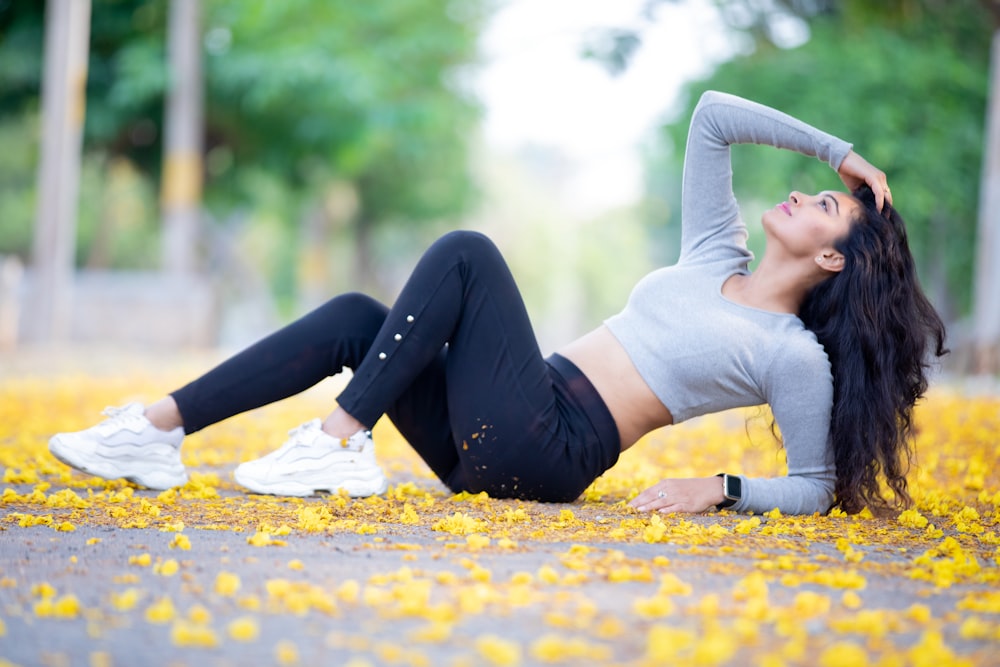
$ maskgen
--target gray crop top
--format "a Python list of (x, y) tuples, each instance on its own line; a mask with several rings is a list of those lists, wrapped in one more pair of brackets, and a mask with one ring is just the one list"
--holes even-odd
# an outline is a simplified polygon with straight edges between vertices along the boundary
[(733, 274), (747, 274), (753, 256), (746, 246), (747, 232), (732, 191), (731, 144), (754, 143), (789, 149), (821, 159), (836, 169), (850, 151), (851, 145), (773, 109), (727, 94), (707, 91), (700, 100), (691, 119), (683, 176), (681, 254), (677, 264), (648, 273), (634, 288), (623, 311), (604, 322), (624, 347), (642, 377), (678, 423), (696, 416), (736, 407), (769, 404), (782, 434), (788, 465), (788, 477), (768, 479), (742, 479), (742, 500), (732, 508), (738, 511), (764, 512), (776, 507), (788, 515), (826, 512), (832, 504), (836, 468), (828, 434), (833, 392), (830, 365), (825, 351), (797, 316), (761, 310), (733, 303), (721, 295), (722, 284)]

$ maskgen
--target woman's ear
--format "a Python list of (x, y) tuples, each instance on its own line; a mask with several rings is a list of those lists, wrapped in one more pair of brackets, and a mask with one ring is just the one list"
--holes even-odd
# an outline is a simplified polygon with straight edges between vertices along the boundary
[(815, 260), (818, 266), (824, 270), (834, 273), (840, 272), (844, 267), (844, 263), (845, 259), (842, 253), (831, 249), (824, 252), (816, 256)]

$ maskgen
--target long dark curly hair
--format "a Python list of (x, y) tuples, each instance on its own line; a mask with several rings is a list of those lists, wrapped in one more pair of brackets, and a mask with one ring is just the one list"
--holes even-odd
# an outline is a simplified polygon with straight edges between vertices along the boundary
[(847, 513), (889, 505), (880, 490), (880, 474), (894, 495), (897, 507), (911, 505), (906, 476), (912, 461), (912, 408), (928, 388), (929, 351), (938, 357), (946, 354), (944, 324), (920, 287), (902, 218), (887, 202), (879, 213), (872, 190), (865, 184), (851, 193), (862, 206), (847, 235), (834, 245), (846, 258), (842, 271), (814, 287), (807, 295), (799, 314), (806, 327), (813, 331), (829, 356), (833, 373), (834, 396), (829, 436), (836, 455), (836, 504)]

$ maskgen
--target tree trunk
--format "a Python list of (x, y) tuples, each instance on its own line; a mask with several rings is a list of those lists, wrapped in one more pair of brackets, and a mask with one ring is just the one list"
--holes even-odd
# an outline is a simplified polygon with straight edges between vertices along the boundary
[(993, 374), (1000, 372), (1000, 27), (994, 31), (991, 54), (988, 105), (986, 114), (984, 156), (979, 200), (977, 254), (973, 290), (974, 297), (973, 372)]
[(164, 159), (161, 194), (164, 227), (163, 232), (163, 269), (169, 273), (182, 275), (194, 273), (196, 266), (196, 246), (202, 188), (203, 104), (199, 0), (171, 0), (168, 28), (168, 60), (169, 82), (165, 113), (164, 144)]
[(85, 113), (91, 6), (90, 0), (50, 0), (46, 8), (44, 75), (42, 87), (42, 119), (41, 152), (38, 177), (38, 204), (33, 253), (34, 283), (32, 301), (32, 332), (38, 339), (52, 342), (66, 339), (69, 335), (72, 281), (76, 243), (76, 221), (82, 140), (82, 128)]

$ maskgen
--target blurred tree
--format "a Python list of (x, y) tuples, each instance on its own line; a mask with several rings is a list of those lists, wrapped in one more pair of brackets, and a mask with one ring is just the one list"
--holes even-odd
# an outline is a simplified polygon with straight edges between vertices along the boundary
[[(157, 130), (162, 108), (156, 106), (164, 84), (163, 50), (154, 46), (163, 41), (161, 3), (99, 0), (93, 3), (87, 83), (87, 99), (84, 132), (84, 160), (81, 187), (76, 263), (102, 267), (110, 263), (123, 268), (147, 267), (156, 254), (155, 212), (150, 187), (138, 187), (148, 201), (130, 202), (125, 208), (144, 217), (119, 228), (120, 216), (107, 214), (114, 206), (108, 195), (122, 189), (116, 179), (126, 173), (127, 190), (136, 191), (129, 168), (121, 168), (124, 159), (143, 166), (147, 180), (151, 173), (147, 168), (158, 159)], [(0, 0), (0, 129), (7, 137), (4, 146), (16, 160), (0, 161), (0, 182), (4, 190), (5, 214), (0, 221), (0, 252), (28, 257), (37, 200), (35, 179), (38, 161), (38, 119), (45, 9), (44, 2), (17, 2)], [(115, 73), (123, 61), (142, 73), (141, 86), (111, 94)], [(136, 67), (135, 52), (152, 54), (140, 59), (144, 66)]]
[(27, 323), (39, 339), (51, 342), (66, 341), (70, 330), (71, 300), (76, 242), (82, 147), (82, 133), (86, 99), (84, 83), (87, 77), (91, 0), (50, 0), (46, 10), (41, 107), (41, 146), (38, 188), (48, 196), (37, 197), (37, 214), (35, 220), (32, 261), (34, 267)]
[[(327, 194), (331, 183), (350, 184), (356, 203), (353, 219), (361, 272), (370, 279), (371, 234), (375, 225), (437, 219), (461, 213), (471, 203), (473, 191), (465, 156), (478, 111), (463, 88), (462, 69), (472, 62), (483, 11), (477, 0), (397, 0), (375, 3), (334, 3), (297, 0), (289, 2), (229, 2), (215, 2), (207, 23), (210, 166), (219, 153), (234, 166), (215, 175), (235, 186), (230, 191), (243, 192), (238, 166), (251, 163), (285, 175), (289, 183)], [(330, 215), (327, 206), (308, 208), (321, 217)]]
[[(397, 0), (362, 3), (333, 3), (322, 0), (206, 0), (204, 8), (206, 85), (206, 206), (221, 218), (261, 202), (280, 201), (296, 222), (318, 212), (326, 216), (329, 191), (352, 190), (357, 204), (348, 222), (354, 226), (360, 269), (370, 274), (371, 232), (377, 225), (414, 223), (459, 215), (472, 203), (474, 192), (465, 159), (478, 111), (463, 81), (464, 68), (474, 64), (478, 32), (486, 14), (486, 0)], [(128, 157), (152, 178), (159, 178), (165, 68), (166, 3), (149, 0), (94, 0), (84, 150)], [(43, 4), (0, 1), (0, 122), (37, 109)], [(266, 182), (275, 184), (291, 194), (276, 197)]]
[[(987, 93), (987, 56), (992, 30), (988, 14), (980, 0), (888, 0), (884, 2), (773, 2), (768, 13), (753, 12), (759, 3), (736, 0), (718, 0), (730, 25), (740, 27), (732, 16), (741, 16), (752, 38), (746, 54), (721, 66), (709, 78), (689, 86), (686, 106), (678, 122), (664, 127), (664, 149), (651, 158), (653, 200), (679, 204), (671, 189), (680, 168), (689, 115), (702, 89), (721, 89), (771, 105), (854, 142), (859, 152), (888, 172), (896, 200), (908, 222), (913, 248), (935, 302), (950, 318), (968, 311), (975, 241), (978, 176), (982, 161), (983, 114)], [(737, 193), (747, 205), (771, 206), (760, 197), (779, 198), (792, 189), (812, 190), (840, 186), (830, 169), (782, 153), (750, 147), (733, 152)], [(777, 48), (779, 21), (802, 20), (808, 41), (793, 49)]]
[(169, 14), (166, 39), (166, 50), (168, 78), (163, 125), (163, 163), (160, 190), (162, 225), (162, 251), (161, 269), (175, 277), (190, 276), (197, 273), (197, 244), (202, 202), (204, 149), (204, 116), (203, 53), (201, 23), (202, 0), (169, 0)]
[(972, 372), (1000, 374), (1000, 263), (996, 259), (1000, 254), (1000, 0), (983, 0), (993, 16), (993, 32), (990, 65), (990, 98), (986, 114), (984, 156), (979, 202), (978, 241), (975, 271), (973, 318), (973, 357), (971, 365)]

